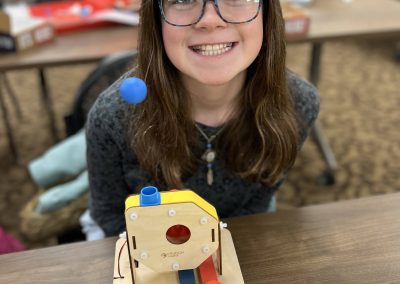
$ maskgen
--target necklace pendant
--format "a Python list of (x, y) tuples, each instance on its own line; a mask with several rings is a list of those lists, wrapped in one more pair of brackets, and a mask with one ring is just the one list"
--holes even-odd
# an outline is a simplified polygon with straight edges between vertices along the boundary
[(212, 186), (213, 182), (213, 172), (212, 167), (210, 167), (208, 168), (207, 177), (207, 182), (208, 186)]
[(216, 157), (216, 151), (215, 151), (212, 149), (207, 149), (203, 154), (201, 158), (208, 163), (213, 163)]

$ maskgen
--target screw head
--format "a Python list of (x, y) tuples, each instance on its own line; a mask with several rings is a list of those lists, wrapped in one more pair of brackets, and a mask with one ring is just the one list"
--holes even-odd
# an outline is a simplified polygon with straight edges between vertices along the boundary
[(206, 254), (209, 253), (210, 250), (208, 245), (204, 245), (202, 248), (202, 252)]
[(133, 221), (137, 220), (138, 216), (139, 215), (135, 212), (132, 212), (130, 215), (130, 219)]
[(170, 217), (174, 217), (176, 215), (176, 211), (173, 209), (169, 209), (168, 214)]
[(148, 254), (146, 252), (142, 252), (140, 255), (140, 257), (143, 261), (144, 260), (148, 258)]
[(172, 266), (172, 270), (176, 271), (179, 270), (180, 266), (179, 263), (173, 263)]
[(200, 224), (202, 225), (206, 225), (208, 222), (208, 218), (204, 216), (200, 218)]

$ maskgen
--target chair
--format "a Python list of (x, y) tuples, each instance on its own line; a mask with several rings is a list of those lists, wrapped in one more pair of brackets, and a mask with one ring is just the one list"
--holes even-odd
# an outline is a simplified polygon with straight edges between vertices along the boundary
[[(76, 93), (70, 112), (64, 116), (64, 120), (67, 136), (70, 136), (76, 133), (84, 127), (87, 115), (90, 109), (101, 92), (114, 83), (114, 82), (134, 65), (137, 53), (136, 49), (113, 54), (103, 59), (85, 79), (81, 84)], [(70, 229), (57, 236), (59, 244), (84, 240), (85, 238), (81, 231), (80, 227), (74, 229)]]
[(130, 69), (136, 60), (137, 50), (130, 50), (110, 55), (102, 60), (99, 64), (87, 77), (80, 86), (75, 96), (72, 108), (70, 113), (64, 116), (64, 121), (65, 123), (67, 136), (71, 136), (81, 129), (85, 125), (86, 117), (91, 107), (100, 93), (108, 87), (129, 69)]

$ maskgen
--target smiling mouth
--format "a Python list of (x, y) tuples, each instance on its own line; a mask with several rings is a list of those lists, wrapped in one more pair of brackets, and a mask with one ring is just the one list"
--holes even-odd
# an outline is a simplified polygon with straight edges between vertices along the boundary
[(191, 49), (195, 52), (201, 55), (206, 56), (214, 56), (222, 54), (227, 52), (233, 48), (235, 44), (234, 42), (229, 42), (231, 43), (208, 44), (192, 46), (188, 47)]

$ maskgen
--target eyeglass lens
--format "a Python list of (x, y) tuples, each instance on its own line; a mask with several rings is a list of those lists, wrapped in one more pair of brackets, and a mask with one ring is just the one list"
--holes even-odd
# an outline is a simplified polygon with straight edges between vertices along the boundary
[[(181, 26), (190, 25), (199, 21), (203, 11), (203, 7), (208, 0), (162, 0), (162, 12), (166, 21), (171, 24)], [(260, 0), (217, 0), (217, 8), (223, 20), (230, 23), (241, 23), (249, 21), (255, 18), (259, 10), (260, 4)]]

